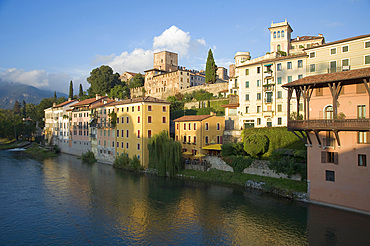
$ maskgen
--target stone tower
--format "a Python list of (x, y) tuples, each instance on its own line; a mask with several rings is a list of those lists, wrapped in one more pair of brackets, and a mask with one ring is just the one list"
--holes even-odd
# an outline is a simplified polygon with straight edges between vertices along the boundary
[(177, 70), (178, 66), (178, 54), (166, 51), (161, 51), (163, 52), (154, 53), (154, 69), (156, 69), (164, 71), (169, 72)]
[(285, 22), (275, 23), (271, 22), (271, 27), (269, 28), (270, 32), (270, 52), (284, 51), (285, 52), (289, 55), (290, 46), (291, 34), (293, 30), (289, 24), (285, 18)]

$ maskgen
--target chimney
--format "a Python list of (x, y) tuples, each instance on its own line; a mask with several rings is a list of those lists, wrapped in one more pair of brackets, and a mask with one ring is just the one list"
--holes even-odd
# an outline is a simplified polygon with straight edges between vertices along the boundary
[(323, 37), (323, 34), (319, 33), (321, 34), (318, 34), (319, 37)]
[(69, 98), (68, 97), (68, 101), (71, 101), (73, 99)]
[(56, 105), (56, 103), (53, 103), (53, 107), (57, 106)]
[(96, 94), (96, 100), (98, 100), (102, 97), (101, 96), (100, 94)]
[(213, 116), (213, 115), (216, 116), (216, 113), (214, 112), (210, 112), (210, 115)]
[(296, 40), (297, 38), (297, 42), (299, 40), (299, 36), (297, 36)]

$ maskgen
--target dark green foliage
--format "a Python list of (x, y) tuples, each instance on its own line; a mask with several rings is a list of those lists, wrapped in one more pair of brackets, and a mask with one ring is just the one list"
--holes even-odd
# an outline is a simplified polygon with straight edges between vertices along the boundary
[(227, 164), (233, 168), (234, 172), (239, 173), (243, 173), (244, 169), (250, 166), (253, 161), (253, 160), (251, 157), (247, 156), (223, 156), (222, 158)]
[(198, 101), (203, 101), (213, 99), (214, 97), (212, 93), (208, 92), (203, 89), (195, 91), (192, 92), (192, 97), (196, 99)]
[(263, 154), (267, 152), (269, 144), (269, 140), (267, 136), (263, 134), (261, 134), (255, 133), (257, 134), (252, 134), (245, 137), (244, 140), (244, 148), (245, 152), (249, 154), (251, 157), (256, 158), (260, 158)]
[(242, 137), (244, 140), (246, 136), (251, 135), (256, 133), (263, 134), (267, 136), (269, 140), (269, 144), (268, 151), (261, 156), (264, 158), (269, 158), (274, 150), (281, 148), (289, 149), (302, 150), (306, 149), (305, 143), (298, 138), (291, 132), (287, 131), (287, 127), (268, 127), (264, 128), (245, 128), (242, 133)]
[(54, 99), (57, 99), (57, 95), (55, 90), (54, 93)]
[(162, 177), (166, 176), (173, 177), (177, 172), (183, 168), (182, 164), (183, 165), (181, 157), (181, 146), (180, 142), (170, 139), (167, 131), (163, 131), (160, 133), (155, 135), (150, 139), (148, 144), (149, 156), (149, 167), (157, 169), (157, 174)]
[(122, 84), (117, 85), (110, 89), (110, 91), (108, 95), (111, 98), (127, 99), (130, 98), (130, 90), (126, 84), (125, 82), (120, 83)]
[(143, 169), (143, 168), (140, 163), (140, 161), (136, 155), (131, 158), (129, 158), (127, 154), (125, 152), (120, 155), (121, 156), (116, 157), (115, 162), (114, 160), (113, 166), (116, 168), (132, 171), (142, 171)]
[(21, 105), (20, 104), (17, 100), (14, 105), (14, 110), (13, 108), (14, 112), (14, 113), (19, 114), (20, 114)]
[(114, 112), (109, 113), (108, 115), (110, 118), (110, 122), (113, 127), (115, 127), (117, 123), (117, 116), (116, 112), (112, 111)]
[(205, 83), (207, 83), (212, 84), (216, 82), (217, 78), (217, 73), (216, 75), (217, 67), (215, 63), (211, 49), (209, 49), (206, 65), (205, 78)]
[(78, 97), (80, 98), (84, 95), (83, 90), (82, 84), (80, 84), (79, 87), (79, 92)]
[(222, 144), (221, 149), (221, 155), (224, 156), (244, 156), (248, 154), (244, 151), (244, 146), (242, 142), (238, 142), (240, 143), (228, 143)]
[(113, 73), (113, 69), (111, 67), (103, 65), (101, 67), (93, 69), (90, 73), (90, 77), (87, 78), (87, 80), (90, 84), (91, 85), (88, 91), (89, 96), (95, 96), (95, 94), (99, 94), (104, 95), (109, 93), (111, 89), (115, 87), (116, 85), (120, 84), (119, 75), (118, 73)]
[(96, 162), (96, 159), (94, 153), (91, 151), (87, 151), (87, 152), (82, 154), (81, 157), (82, 161), (86, 163), (92, 163)]
[(23, 101), (21, 110), (21, 114), (23, 118), (26, 118), (26, 103), (24, 99)]
[(144, 76), (143, 78), (142, 74), (139, 73), (137, 74), (132, 78), (132, 82), (130, 82), (129, 87), (130, 88), (135, 88), (139, 87), (144, 86)]
[(73, 97), (73, 83), (71, 79), (69, 89), (69, 96), (68, 97), (72, 99)]
[(299, 174), (303, 180), (307, 178), (307, 150), (281, 149), (277, 149), (271, 154), (269, 168), (276, 171), (278, 173), (283, 173), (289, 176), (296, 174)]
[(184, 102), (180, 101), (173, 101), (175, 102), (171, 102), (170, 109), (170, 111), (182, 110), (183, 112), (184, 106)]

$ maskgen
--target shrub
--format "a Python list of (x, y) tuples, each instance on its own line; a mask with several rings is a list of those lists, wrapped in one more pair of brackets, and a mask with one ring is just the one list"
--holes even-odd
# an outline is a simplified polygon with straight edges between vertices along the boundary
[(244, 146), (242, 142), (238, 142), (240, 143), (226, 143), (221, 146), (221, 155), (224, 156), (230, 156), (234, 155), (237, 156), (244, 156), (247, 154), (244, 150)]
[(232, 167), (234, 172), (237, 173), (243, 173), (244, 169), (250, 166), (253, 161), (253, 160), (251, 157), (247, 156), (223, 156), (222, 158), (226, 163), (228, 165)]
[(143, 168), (140, 163), (140, 161), (136, 155), (131, 159), (130, 160), (130, 166), (131, 170), (135, 171), (139, 171), (144, 169)]
[(96, 159), (94, 153), (92, 151), (88, 151), (88, 152), (82, 154), (81, 157), (82, 161), (88, 163), (92, 163), (96, 162)]
[(114, 167), (123, 169), (127, 169), (127, 167), (128, 167), (130, 163), (130, 159), (125, 152), (123, 153), (117, 157), (116, 157), (114, 162), (113, 165)]
[(244, 139), (244, 148), (245, 152), (251, 156), (253, 158), (260, 158), (263, 154), (267, 152), (269, 144), (269, 140), (266, 135), (257, 133), (255, 134), (246, 136)]
[(307, 162), (306, 164), (307, 150), (281, 149), (277, 149), (271, 154), (269, 168), (279, 173), (283, 173), (289, 176), (296, 174), (299, 174), (303, 180), (307, 178)]

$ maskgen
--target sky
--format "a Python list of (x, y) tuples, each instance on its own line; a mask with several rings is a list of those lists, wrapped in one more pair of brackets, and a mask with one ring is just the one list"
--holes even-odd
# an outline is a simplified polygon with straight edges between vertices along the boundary
[(190, 69), (204, 70), (209, 48), (212, 49), (216, 64), (226, 68), (234, 62), (234, 54), (239, 51), (250, 51), (252, 58), (261, 56), (269, 51), (269, 27), (272, 22), (283, 22), (286, 18), (293, 30), (292, 37), (323, 34), (327, 43), (333, 41), (370, 33), (370, 0), (304, 1), (241, 1), (237, 0), (229, 1), (161, 1), (65, 0), (61, 1), (45, 0), (0, 0), (0, 81), (28, 84), (41, 89), (55, 90), (68, 94), (70, 81), (73, 81), (75, 95), (81, 83), (85, 91), (89, 86), (86, 80), (92, 70), (103, 65), (108, 65), (120, 74), (126, 71), (143, 73), (153, 67), (153, 53), (165, 50), (179, 53), (179, 65)]

